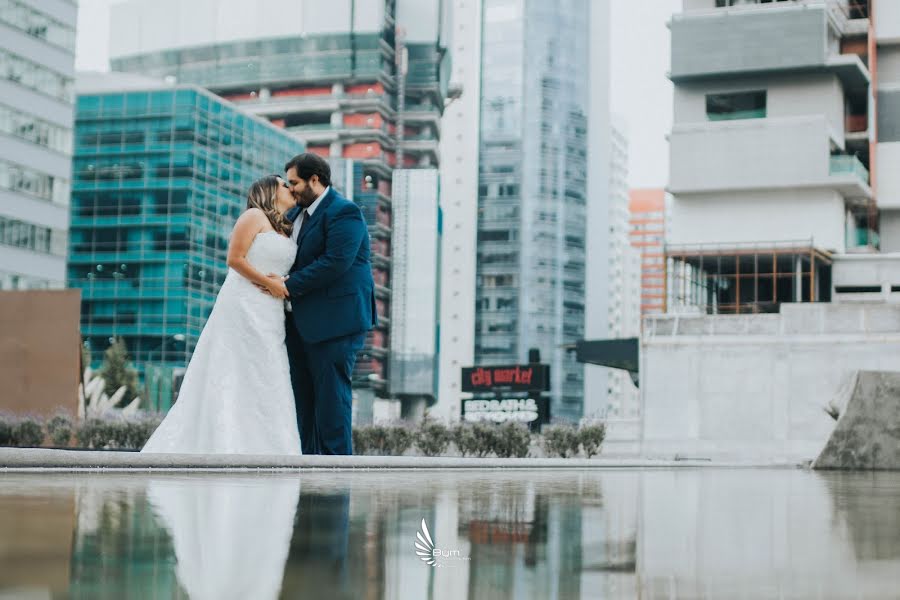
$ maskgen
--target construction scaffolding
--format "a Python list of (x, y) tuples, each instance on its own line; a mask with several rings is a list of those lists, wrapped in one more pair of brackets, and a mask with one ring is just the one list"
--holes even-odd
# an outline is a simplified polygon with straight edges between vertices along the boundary
[(786, 302), (830, 302), (832, 257), (829, 252), (816, 248), (811, 240), (758, 244), (698, 245), (666, 245), (666, 312), (699, 312), (709, 314), (738, 314), (778, 312), (780, 304)]

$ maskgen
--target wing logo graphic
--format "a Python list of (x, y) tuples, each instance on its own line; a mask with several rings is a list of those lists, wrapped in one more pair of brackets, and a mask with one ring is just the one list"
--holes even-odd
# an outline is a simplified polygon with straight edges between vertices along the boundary
[(435, 553), (435, 545), (428, 530), (427, 525), (423, 517), (421, 524), (421, 530), (417, 531), (415, 543), (416, 553), (422, 561), (431, 566), (436, 566)]

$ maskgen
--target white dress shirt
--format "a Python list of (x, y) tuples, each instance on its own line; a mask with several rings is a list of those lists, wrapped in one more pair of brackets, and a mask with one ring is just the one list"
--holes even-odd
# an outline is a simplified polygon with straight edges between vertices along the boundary
[[(305, 215), (302, 211), (298, 219), (294, 222), (294, 226), (291, 234), (291, 238), (295, 244), (298, 242), (299, 233), (306, 218), (311, 218), (311, 217), (323, 199), (328, 193), (331, 186), (327, 186), (323, 192), (309, 207), (305, 209)], [(293, 311), (289, 297), (284, 300), (285, 308), (288, 312)]]

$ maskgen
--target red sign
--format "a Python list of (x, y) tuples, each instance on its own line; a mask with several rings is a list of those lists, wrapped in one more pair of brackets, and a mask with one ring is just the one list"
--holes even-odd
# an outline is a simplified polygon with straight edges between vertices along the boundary
[(549, 390), (549, 365), (541, 364), (524, 365), (480, 367), (462, 368), (462, 392), (475, 392), (499, 390), (514, 390), (527, 391), (538, 390), (545, 391)]

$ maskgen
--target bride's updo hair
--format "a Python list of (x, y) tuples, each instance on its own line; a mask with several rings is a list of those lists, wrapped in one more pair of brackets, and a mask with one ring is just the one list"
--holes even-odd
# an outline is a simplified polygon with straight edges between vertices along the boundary
[(273, 228), (278, 232), (284, 235), (291, 236), (293, 224), (289, 221), (277, 210), (276, 199), (279, 183), (277, 175), (268, 175), (258, 180), (251, 185), (248, 195), (246, 209), (256, 208), (261, 210), (267, 217)]

